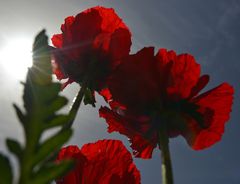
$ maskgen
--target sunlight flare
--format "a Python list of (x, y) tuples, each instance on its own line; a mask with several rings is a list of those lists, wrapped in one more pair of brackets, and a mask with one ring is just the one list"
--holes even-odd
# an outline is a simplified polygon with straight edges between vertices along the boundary
[(8, 40), (5, 45), (0, 51), (0, 65), (2, 69), (9, 76), (12, 78), (21, 80), (25, 78), (27, 70), (27, 68), (31, 66), (32, 62), (32, 55), (31, 51), (32, 47), (31, 41), (25, 38), (16, 38), (14, 39)]

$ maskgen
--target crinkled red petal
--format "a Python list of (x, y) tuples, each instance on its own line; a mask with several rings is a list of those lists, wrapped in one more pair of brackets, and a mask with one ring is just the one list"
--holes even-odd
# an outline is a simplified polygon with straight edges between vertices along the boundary
[(52, 42), (55, 47), (60, 48), (63, 46), (63, 39), (62, 34), (57, 34), (53, 35), (53, 37), (51, 39)]
[[(148, 134), (149, 127), (148, 128), (149, 123), (147, 121), (145, 124), (138, 121), (134, 122), (112, 111), (106, 107), (102, 107), (99, 111), (101, 117), (105, 118), (109, 126), (108, 128), (108, 132), (110, 133), (115, 131), (120, 133), (121, 134), (126, 135), (131, 143), (131, 146), (134, 151), (133, 152), (136, 157), (147, 159), (151, 158), (153, 149), (156, 147), (157, 143), (156, 134), (149, 132), (152, 134), (148, 135)], [(145, 138), (148, 136), (150, 137), (149, 138)]]
[(113, 9), (98, 6), (84, 11), (80, 13), (75, 17), (71, 16), (66, 18), (64, 24), (61, 25), (62, 34), (54, 35), (52, 39), (53, 45), (59, 48), (60, 58), (55, 57), (55, 61), (58, 65), (55, 73), (59, 79), (68, 78), (77, 82), (81, 81), (83, 76), (87, 70), (89, 63), (89, 61), (96, 60), (102, 63), (97, 66), (101, 67), (97, 69), (105, 71), (99, 73), (100, 76), (95, 76), (99, 81), (96, 80), (96, 90), (100, 89), (105, 86), (105, 81), (113, 70), (120, 62), (120, 58), (125, 57), (129, 54), (131, 43), (131, 35), (129, 30)]
[(94, 143), (86, 144), (81, 148), (82, 153), (86, 156), (89, 161), (87, 165), (85, 166), (84, 171), (84, 175), (87, 179), (89, 184), (100, 183), (98, 184), (112, 183), (115, 177), (121, 180), (116, 181), (116, 184), (123, 184), (127, 183), (132, 184), (140, 184), (140, 174), (138, 170), (133, 162), (132, 157), (121, 141), (113, 140), (101, 140)]
[(113, 33), (111, 36), (111, 39), (109, 45), (109, 51), (111, 54), (111, 58), (114, 62), (111, 63), (111, 67), (114, 68), (119, 64), (121, 59), (123, 59), (127, 56), (129, 55), (130, 49), (132, 43), (131, 42), (131, 34), (128, 28), (117, 28)]
[[(186, 98), (190, 95), (192, 89), (196, 84), (198, 81), (200, 74), (200, 65), (196, 63), (194, 57), (188, 54), (184, 54), (178, 55), (173, 51), (169, 51), (169, 52), (165, 49), (160, 49), (156, 56), (157, 59), (159, 64), (159, 72), (164, 81), (165, 88), (168, 98), (172, 100), (176, 100), (176, 101), (181, 99)], [(162, 72), (165, 75), (161, 75)], [(170, 69), (169, 67), (170, 64)]]
[[(72, 16), (70, 16), (66, 18), (65, 17), (64, 24), (61, 25), (61, 31), (64, 33), (70, 30), (72, 25), (74, 22), (75, 18)], [(68, 36), (67, 34), (66, 36)], [(70, 32), (69, 33), (70, 35)]]
[(72, 41), (73, 43), (74, 36), (72, 32), (72, 26), (75, 20), (76, 19), (72, 16), (68, 16), (70, 17), (65, 18), (65, 20), (64, 24), (61, 25), (62, 35), (63, 39), (63, 43), (64, 47), (69, 46), (71, 47)]
[(148, 105), (155, 102), (159, 97), (159, 93), (160, 89), (154, 74), (155, 72), (155, 65), (156, 63), (154, 57), (154, 50), (153, 46), (148, 48), (144, 48), (137, 53), (126, 58), (113, 73), (109, 82), (109, 88), (113, 97), (114, 101), (117, 101), (132, 108), (140, 108), (138, 107), (144, 108)]
[[(61, 80), (64, 79), (68, 78), (62, 71), (59, 65), (56, 57), (54, 56), (55, 58), (52, 63), (52, 69), (54, 74), (56, 75), (57, 79)], [(54, 53), (52, 54), (54, 55)]]
[(91, 45), (92, 42), (96, 36), (100, 33), (101, 33), (101, 26), (102, 18), (99, 13), (99, 11), (94, 8), (92, 8), (88, 10), (90, 11), (85, 11), (81, 13), (78, 14), (75, 18), (75, 20), (71, 27), (71, 30), (73, 37), (72, 43), (79, 43), (81, 47), (82, 46), (87, 45)]
[(192, 89), (190, 96), (187, 98), (192, 98), (196, 96), (208, 83), (209, 81), (209, 75), (204, 75), (200, 77), (197, 83)]
[(184, 135), (188, 142), (192, 147), (193, 149), (198, 150), (204, 149), (214, 144), (220, 140), (224, 131), (225, 123), (229, 120), (233, 99), (233, 94), (234, 90), (229, 84), (223, 83), (217, 87), (200, 95), (193, 99), (192, 98), (192, 102), (199, 106), (198, 111), (202, 114), (204, 123), (208, 128), (200, 128), (197, 123), (193, 120), (189, 120), (187, 124), (188, 126), (188, 131)]
[(57, 160), (58, 161), (65, 159), (76, 159), (76, 167), (65, 176), (57, 180), (57, 184), (97, 184), (126, 184), (124, 183), (133, 184), (140, 184), (140, 173), (133, 162), (132, 156), (124, 146), (121, 141), (113, 140), (100, 140), (95, 143), (85, 144), (80, 151), (77, 146), (69, 146), (60, 150)]
[(105, 89), (101, 89), (98, 93), (104, 98), (106, 102), (109, 102), (110, 101), (112, 97), (111, 93), (108, 88), (103, 88)]
[(106, 8), (100, 6), (93, 8), (97, 10), (102, 18), (102, 20), (101, 29), (105, 31), (105, 32), (109, 32), (113, 33), (116, 29), (121, 28), (128, 29), (126, 25), (123, 22), (118, 16), (115, 12), (113, 8)]
[(73, 159), (76, 161), (76, 165), (74, 169), (61, 178), (56, 181), (57, 184), (80, 184), (82, 180), (82, 171), (84, 168), (84, 164), (85, 164), (87, 160), (85, 156), (82, 154), (80, 149), (76, 146), (69, 146), (65, 148), (62, 148), (59, 153), (57, 158), (57, 162), (67, 159)]

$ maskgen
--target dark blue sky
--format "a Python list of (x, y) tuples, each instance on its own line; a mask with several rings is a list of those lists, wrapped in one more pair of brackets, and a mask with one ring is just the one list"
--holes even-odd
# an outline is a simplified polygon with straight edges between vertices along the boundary
[[(161, 48), (174, 49), (178, 54), (186, 52), (194, 55), (196, 59), (202, 66), (202, 73), (210, 74), (211, 80), (207, 88), (207, 90), (225, 81), (233, 85), (235, 89), (235, 97), (231, 119), (227, 125), (221, 142), (204, 151), (194, 151), (190, 149), (183, 138), (179, 137), (171, 140), (171, 151), (173, 164), (175, 184), (240, 184), (240, 120), (239, 116), (240, 104), (240, 16), (240, 0), (234, 0), (149, 0), (145, 1), (141, 0), (91, 0), (85, 1), (67, 0), (53, 0), (49, 1), (45, 0), (40, 1), (34, 0), (29, 1), (17, 0), (0, 1), (0, 51), (9, 40), (14, 37), (22, 36), (32, 39), (37, 32), (43, 28), (46, 28), (49, 35), (60, 32), (60, 26), (66, 16), (74, 15), (87, 8), (98, 5), (103, 5), (109, 7), (113, 7), (122, 18), (132, 31), (133, 37), (132, 53), (145, 46), (155, 46), (156, 49)], [(4, 140), (7, 137), (12, 136), (22, 139), (22, 131), (17, 122), (15, 115), (11, 106), (12, 102), (17, 102), (21, 104), (22, 87), (17, 80), (9, 80), (9, 75), (0, 68), (0, 81), (1, 85), (0, 98), (1, 105), (0, 110), (1, 123), (0, 126), (0, 150), (5, 151)], [(70, 143), (81, 145), (88, 142), (92, 142), (98, 139), (109, 138), (124, 140), (125, 145), (129, 147), (126, 137), (120, 135), (116, 133), (111, 135), (106, 132), (106, 123), (98, 117), (98, 108), (94, 109), (88, 106), (83, 106), (78, 115), (77, 120), (74, 125), (75, 129), (75, 133)], [(145, 160), (135, 159), (136, 164), (141, 172), (143, 184), (157, 184), (161, 183), (161, 169), (160, 150), (155, 150), (152, 160)], [(77, 85), (72, 85), (63, 92), (71, 101), (78, 90)], [(103, 100), (98, 96), (98, 107), (103, 105)]]

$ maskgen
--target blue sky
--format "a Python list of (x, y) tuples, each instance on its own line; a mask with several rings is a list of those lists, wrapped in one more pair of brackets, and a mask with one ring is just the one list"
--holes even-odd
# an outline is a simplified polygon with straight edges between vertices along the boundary
[[(87, 8), (98, 5), (101, 5), (114, 8), (119, 15), (130, 28), (133, 35), (133, 44), (131, 52), (133, 53), (145, 46), (155, 46), (156, 49), (161, 48), (174, 49), (178, 54), (187, 52), (195, 56), (197, 62), (201, 64), (202, 68), (202, 74), (207, 73), (212, 77), (207, 89), (209, 89), (225, 81), (233, 85), (235, 89), (235, 98), (231, 118), (226, 127), (222, 141), (208, 149), (203, 151), (192, 151), (181, 136), (170, 141), (170, 147), (172, 156), (175, 182), (177, 184), (211, 184), (215, 183), (222, 184), (240, 184), (240, 148), (239, 144), (240, 136), (240, 120), (239, 116), (240, 102), (240, 65), (239, 61), (240, 55), (240, 1), (236, 0), (161, 0), (90, 0), (86, 1), (74, 0), (53, 0), (49, 1), (45, 0), (40, 1), (34, 0), (29, 1), (25, 0), (9, 0), (0, 2), (0, 52), (12, 38), (22, 37), (32, 40), (35, 34), (43, 28), (46, 28), (49, 35), (60, 32), (60, 26), (65, 17), (76, 14)], [(0, 96), (0, 100), (1, 104), (0, 109), (0, 150), (6, 152), (4, 144), (4, 138), (12, 136), (23, 141), (21, 128), (18, 124), (12, 106), (13, 101), (21, 105), (22, 87), (19, 83), (19, 79), (12, 78), (9, 73), (0, 68), (0, 80), (1, 85)], [(80, 146), (86, 143), (106, 138), (121, 139), (129, 149), (129, 144), (126, 138), (116, 133), (110, 135), (106, 131), (106, 123), (98, 117), (98, 108), (105, 103), (99, 96), (97, 108), (94, 109), (89, 106), (84, 106), (78, 113), (77, 120), (74, 125), (75, 131), (74, 135), (69, 144), (76, 144)], [(143, 184), (156, 184), (161, 183), (161, 169), (160, 150), (155, 150), (152, 160), (145, 160), (135, 159), (134, 161), (141, 172)], [(71, 101), (78, 90), (78, 85), (71, 85), (63, 92)], [(0, 62), (6, 62), (0, 59)], [(4, 65), (0, 63), (0, 67)]]

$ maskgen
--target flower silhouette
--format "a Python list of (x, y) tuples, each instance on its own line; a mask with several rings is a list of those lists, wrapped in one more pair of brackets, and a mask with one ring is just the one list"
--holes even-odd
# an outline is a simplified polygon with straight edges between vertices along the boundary
[(118, 16), (112, 8), (106, 8), (97, 6), (86, 10), (73, 17), (74, 16), (67, 17), (61, 27), (62, 34), (55, 34), (52, 38), (52, 43), (56, 48), (53, 52), (54, 58), (53, 62), (54, 72), (59, 80), (63, 79), (67, 79), (67, 81), (64, 85), (64, 87), (72, 82), (82, 83), (87, 76), (88, 80), (88, 88), (94, 91), (95, 90), (100, 91), (105, 88), (105, 84), (107, 79), (114, 68), (118, 65), (122, 58), (127, 56), (129, 54), (131, 43), (131, 34), (128, 28)]
[(115, 72), (109, 81), (109, 87), (112, 97), (110, 102), (111, 109), (103, 106), (100, 110), (100, 116), (106, 119), (109, 126), (107, 131), (111, 132), (116, 131), (127, 136), (129, 138), (136, 157), (147, 158), (151, 158), (153, 149), (157, 146), (159, 137), (159, 130), (164, 127), (166, 129), (168, 137), (174, 137), (181, 135), (185, 138), (190, 146), (195, 150), (200, 150), (209, 147), (219, 141), (224, 131), (225, 124), (228, 120), (231, 109), (233, 97), (233, 89), (229, 84), (224, 83), (213, 89), (203, 93), (199, 94), (202, 89), (206, 86), (209, 80), (209, 75), (204, 75), (200, 76), (200, 65), (196, 63), (194, 57), (188, 54), (176, 55), (175, 51), (168, 51), (165, 49), (160, 49), (156, 55), (154, 55), (154, 47), (144, 48), (137, 53), (124, 59)]
[(59, 152), (57, 160), (59, 161), (63, 159), (76, 159), (76, 165), (73, 171), (71, 171), (65, 176), (57, 180), (57, 184), (113, 184), (126, 184), (124, 183), (133, 184), (140, 184), (140, 174), (138, 170), (133, 162), (131, 154), (128, 151), (124, 146), (121, 141), (113, 140), (101, 140), (95, 143), (86, 144), (80, 149), (76, 146), (69, 146), (63, 149)]

